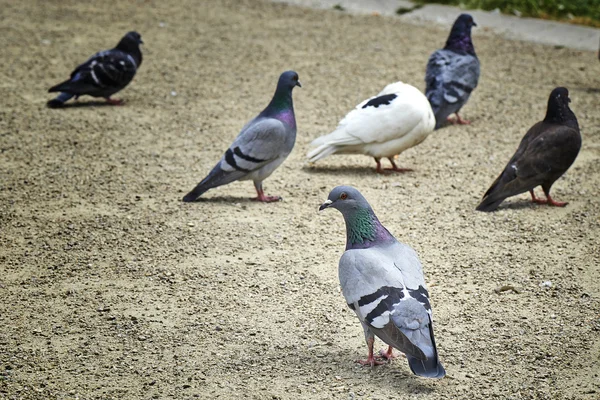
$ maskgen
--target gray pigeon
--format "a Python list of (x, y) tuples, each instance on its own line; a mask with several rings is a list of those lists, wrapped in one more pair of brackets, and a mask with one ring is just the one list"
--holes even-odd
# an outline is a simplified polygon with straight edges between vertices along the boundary
[[(454, 23), (444, 48), (436, 51), (430, 56), (426, 70), (426, 96), (430, 103), (436, 118), (436, 129), (442, 127), (446, 121), (461, 124), (469, 124), (470, 122), (461, 118), (458, 113), (468, 100), (471, 93), (477, 86), (480, 73), (480, 64), (475, 52), (471, 37), (471, 28), (476, 25), (471, 15), (467, 14), (461, 14)], [(447, 120), (449, 116), (455, 112), (457, 117), (456, 121)]]
[[(575, 160), (581, 147), (582, 141), (577, 119), (569, 107), (570, 100), (568, 90), (563, 87), (557, 87), (551, 93), (548, 100), (547, 111), (544, 120), (537, 123), (529, 129), (521, 141), (518, 148), (502, 172), (487, 191), (476, 209), (480, 211), (494, 211), (508, 197), (529, 191), (534, 203), (563, 207), (568, 203), (554, 201), (550, 195), (550, 189), (555, 181), (563, 175)], [(533, 189), (541, 185), (547, 200), (540, 199), (535, 196)]]
[(275, 93), (270, 103), (259, 115), (244, 126), (237, 137), (221, 159), (204, 179), (190, 192), (183, 197), (183, 202), (192, 202), (209, 189), (224, 185), (239, 180), (253, 180), (257, 193), (256, 201), (271, 202), (280, 200), (280, 196), (265, 196), (262, 187), (262, 181), (268, 177), (287, 157), (294, 147), (296, 135), (296, 124), (292, 98), (292, 89), (297, 86), (301, 87), (297, 73), (293, 71), (286, 71), (280, 76)]
[(48, 107), (55, 108), (63, 106), (65, 102), (73, 97), (77, 98), (83, 95), (89, 95), (93, 97), (104, 97), (109, 104), (117, 105), (122, 104), (122, 100), (109, 98), (114, 94), (121, 90), (128, 85), (135, 75), (142, 62), (142, 54), (139, 47), (143, 42), (139, 33), (132, 31), (127, 33), (113, 49), (98, 52), (74, 70), (68, 80), (50, 88), (48, 92), (61, 92), (56, 98), (47, 102)]
[(347, 236), (346, 249), (339, 262), (339, 278), (343, 294), (348, 305), (357, 315), (363, 327), (368, 349), (368, 359), (356, 361), (370, 366), (383, 363), (373, 356), (374, 336), (378, 337), (389, 345), (388, 351), (380, 355), (387, 359), (393, 357), (392, 349), (396, 348), (405, 354), (412, 372), (419, 376), (431, 378), (441, 378), (445, 376), (445, 370), (439, 361), (433, 333), (432, 313), (421, 264), (415, 251), (410, 247), (397, 241), (394, 237), (379, 221), (369, 204), (356, 188), (348, 186), (338, 186), (331, 191), (327, 200), (320, 206), (319, 210), (331, 207), (339, 210), (345, 219)]

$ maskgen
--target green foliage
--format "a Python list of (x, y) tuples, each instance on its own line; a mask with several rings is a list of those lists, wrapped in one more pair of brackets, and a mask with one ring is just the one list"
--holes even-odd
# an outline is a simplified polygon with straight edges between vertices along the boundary
[(434, 3), (454, 5), (459, 5), (464, 8), (490, 10), (498, 9), (503, 13), (550, 19), (567, 20), (572, 22), (581, 23), (589, 25), (600, 26), (600, 0), (414, 0), (418, 3)]

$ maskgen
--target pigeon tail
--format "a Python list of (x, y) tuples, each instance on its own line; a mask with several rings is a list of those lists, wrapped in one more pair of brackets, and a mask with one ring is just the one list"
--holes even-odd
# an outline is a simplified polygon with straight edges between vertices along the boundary
[(325, 143), (314, 149), (307, 154), (309, 162), (315, 162), (337, 152), (339, 146), (332, 145), (329, 143)]
[(182, 198), (183, 202), (193, 202), (205, 192), (211, 188), (204, 186), (201, 181), (201, 183), (199, 184), (191, 191)]
[(221, 162), (219, 162), (211, 171), (194, 189), (184, 196), (182, 200), (185, 202), (193, 202), (204, 193), (210, 189), (227, 184), (239, 179), (247, 173), (245, 172), (236, 170), (232, 171), (224, 171), (221, 167)]
[(47, 106), (50, 108), (58, 108), (63, 106), (65, 102), (71, 99), (74, 95), (69, 93), (61, 92), (57, 97), (47, 102)]
[(71, 79), (70, 79), (51, 87), (48, 91), (49, 93), (56, 92), (67, 92), (73, 89), (72, 87), (72, 83)]
[(446, 371), (442, 365), (439, 361), (437, 357), (429, 358), (426, 360), (420, 360), (411, 356), (407, 355), (407, 359), (411, 370), (414, 374), (421, 377), (430, 378), (442, 378), (446, 375)]
[(439, 361), (433, 331), (433, 324), (429, 316), (428, 332), (431, 346), (422, 343), (427, 354), (427, 359), (420, 359), (408, 354), (406, 354), (410, 369), (415, 375), (428, 378), (443, 378), (447, 372)]
[(490, 212), (496, 210), (498, 207), (506, 198), (526, 191), (526, 188), (520, 191), (514, 192), (514, 190), (507, 190), (507, 185), (516, 179), (517, 179), (516, 170), (515, 168), (509, 165), (493, 183), (485, 193), (481, 202), (476, 208), (477, 211)]
[(493, 197), (485, 197), (481, 202), (476, 208), (477, 211), (487, 212), (491, 212), (496, 210), (501, 203), (507, 198), (503, 197), (499, 199), (497, 199)]

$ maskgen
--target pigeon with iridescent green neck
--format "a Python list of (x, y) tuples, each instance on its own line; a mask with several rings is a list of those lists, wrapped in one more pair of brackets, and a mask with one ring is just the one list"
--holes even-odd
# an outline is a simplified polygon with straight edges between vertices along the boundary
[(327, 208), (337, 208), (342, 214), (346, 224), (346, 249), (339, 262), (339, 276), (342, 292), (348, 305), (357, 315), (363, 327), (368, 349), (368, 359), (356, 361), (363, 365), (383, 364), (382, 360), (373, 355), (374, 337), (377, 336), (389, 346), (388, 351), (379, 353), (382, 358), (389, 359), (393, 357), (393, 348), (398, 349), (406, 355), (411, 370), (415, 375), (431, 378), (441, 378), (445, 376), (445, 371), (439, 360), (434, 338), (431, 307), (420, 261), (415, 251), (410, 247), (397, 241), (392, 235), (379, 221), (370, 205), (357, 189), (349, 186), (338, 186), (331, 191), (327, 200), (321, 205), (320, 210)]
[(295, 86), (301, 87), (297, 73), (293, 71), (287, 71), (281, 74), (274, 96), (268, 106), (255, 118), (244, 127), (232, 144), (211, 171), (194, 189), (184, 196), (183, 202), (193, 202), (207, 190), (239, 180), (253, 180), (257, 195), (256, 201), (271, 202), (280, 200), (280, 196), (265, 196), (262, 187), (262, 181), (268, 177), (287, 157), (291, 152), (294, 146), (296, 135), (296, 124), (292, 98), (292, 91)]

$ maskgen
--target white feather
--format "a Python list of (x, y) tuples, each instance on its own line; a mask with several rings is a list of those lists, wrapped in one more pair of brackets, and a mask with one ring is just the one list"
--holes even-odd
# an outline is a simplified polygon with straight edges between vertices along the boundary
[[(417, 88), (402, 82), (396, 82), (385, 87), (378, 95), (364, 101), (357, 106), (342, 119), (334, 132), (318, 138), (310, 144), (316, 148), (307, 154), (309, 161), (313, 162), (335, 153), (350, 154), (364, 154), (377, 158), (392, 157), (422, 142), (433, 130), (435, 126), (435, 118), (428, 100)], [(373, 98), (394, 93), (397, 97), (388, 104), (383, 104), (376, 107), (372, 106), (361, 108)]]

